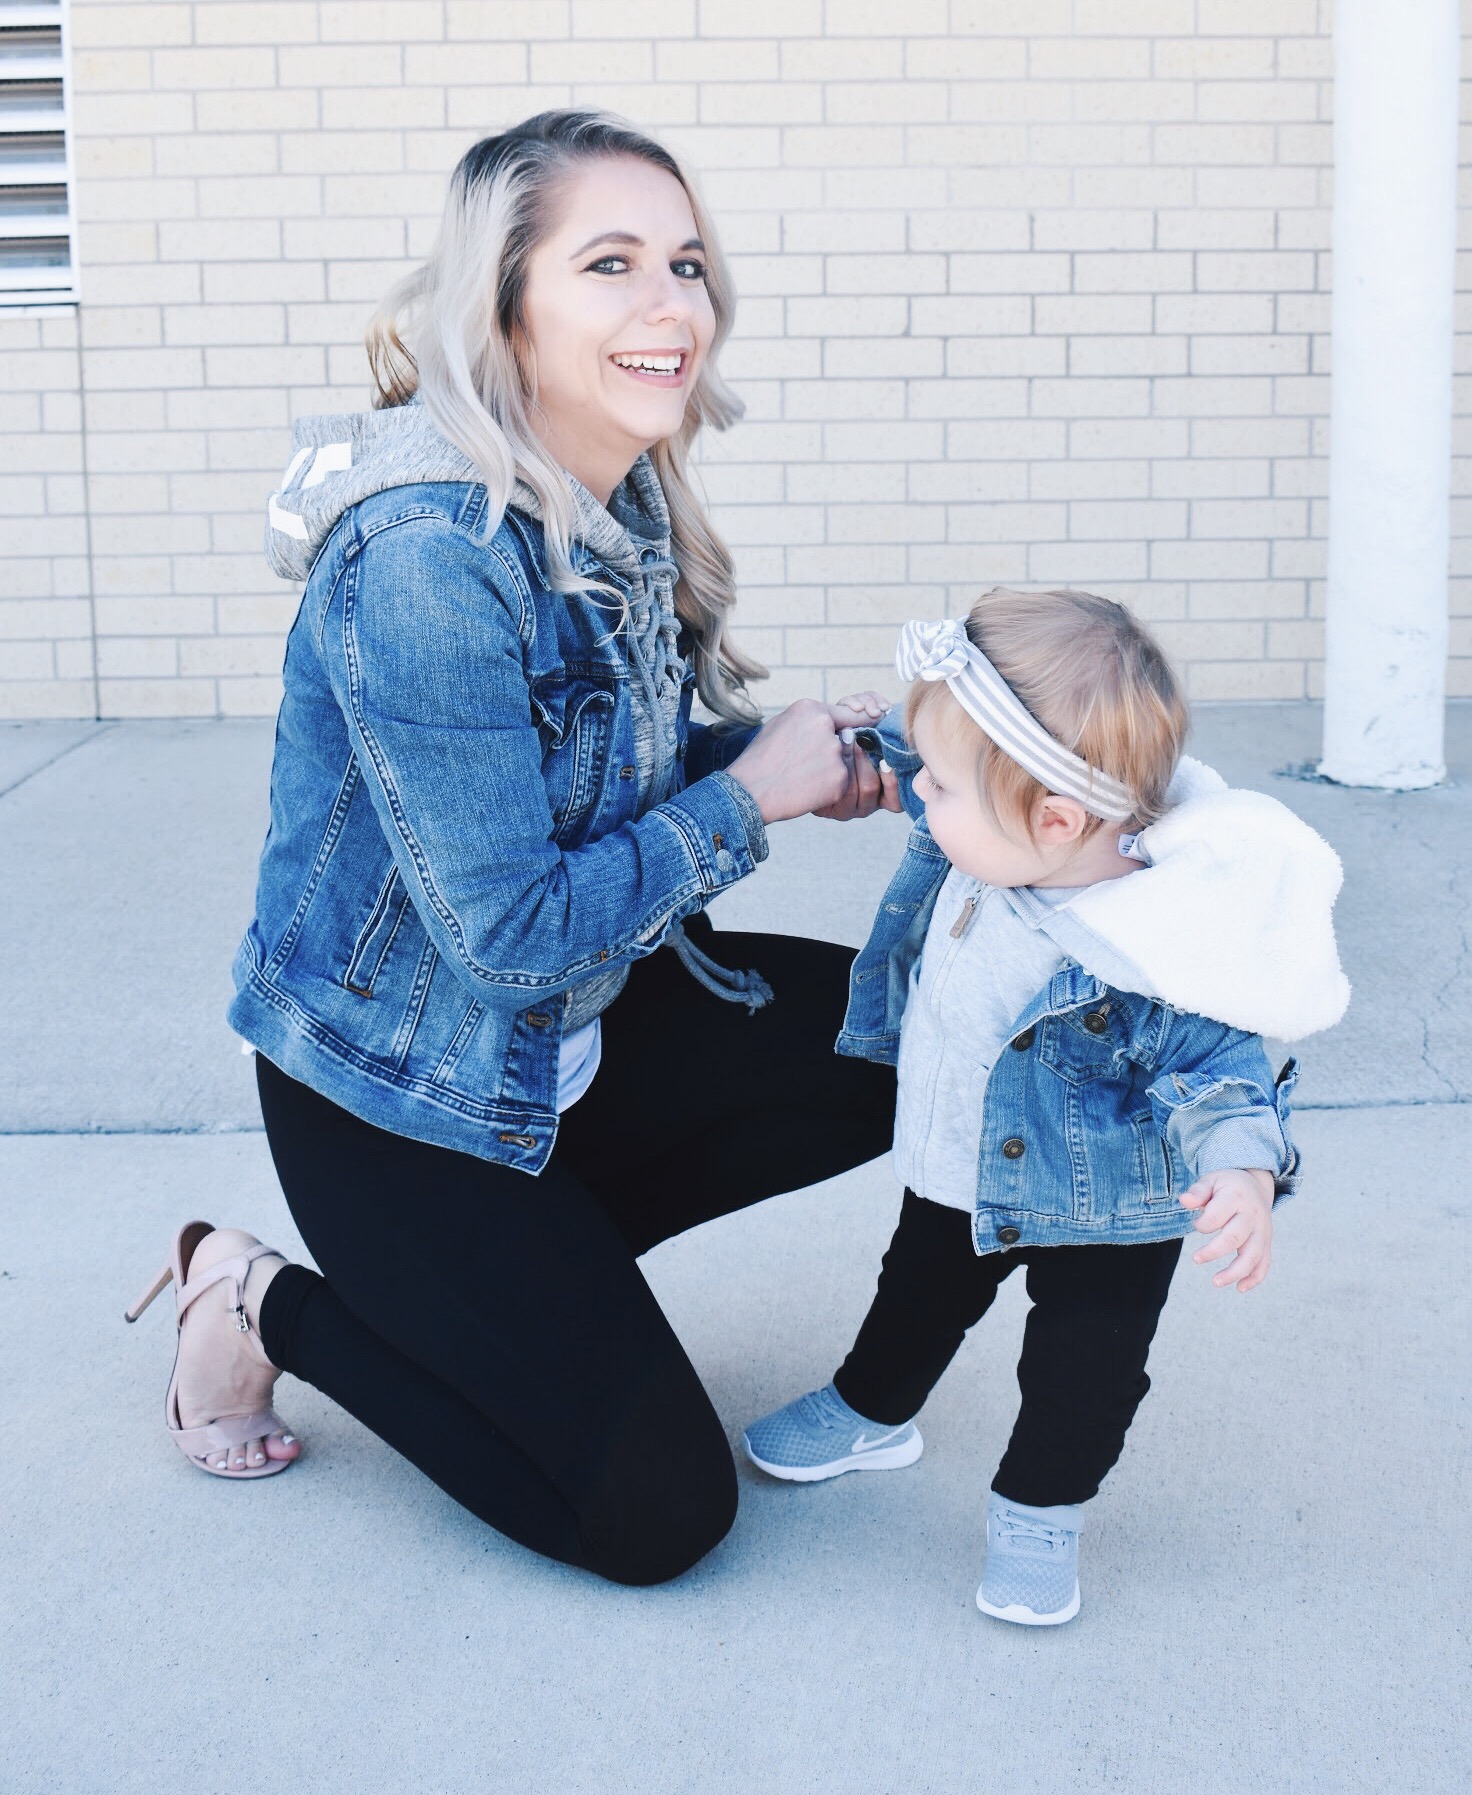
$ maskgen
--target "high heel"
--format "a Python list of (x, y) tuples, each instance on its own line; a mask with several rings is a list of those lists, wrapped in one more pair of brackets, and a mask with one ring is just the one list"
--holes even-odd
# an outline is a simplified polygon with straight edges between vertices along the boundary
[[(176, 1330), (181, 1328), (185, 1312), (204, 1291), (223, 1281), (233, 1285), (232, 1311), (240, 1332), (251, 1332), (243, 1294), (251, 1263), (264, 1256), (278, 1256), (273, 1248), (258, 1243), (217, 1262), (190, 1281), (189, 1269), (197, 1248), (215, 1229), (208, 1222), (192, 1221), (183, 1225), (176, 1236), (170, 1258), (135, 1303), (123, 1313), (125, 1321), (134, 1323), (171, 1282), (175, 1285)], [(266, 1459), (261, 1466), (236, 1468), (208, 1463), (209, 1457), (229, 1454), (250, 1441), (285, 1432), (283, 1423), (271, 1407), (246, 1415), (226, 1415), (199, 1427), (185, 1428), (181, 1422), (178, 1401), (179, 1352), (177, 1342), (175, 1359), (165, 1398), (165, 1420), (169, 1433), (190, 1463), (209, 1474), (235, 1479), (250, 1479), (273, 1475), (286, 1469), (295, 1459)]]

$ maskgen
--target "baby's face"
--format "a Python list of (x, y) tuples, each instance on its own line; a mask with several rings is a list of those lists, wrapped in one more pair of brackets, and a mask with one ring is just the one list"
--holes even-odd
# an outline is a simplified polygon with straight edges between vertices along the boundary
[(961, 731), (948, 725), (949, 704), (930, 703), (915, 722), (913, 745), (925, 764), (915, 778), (915, 791), (924, 803), (929, 832), (948, 859), (962, 871), (993, 886), (1009, 888), (1040, 884), (1055, 870), (1056, 856), (1024, 837), (1006, 834), (984, 805), (978, 787), (974, 754)]

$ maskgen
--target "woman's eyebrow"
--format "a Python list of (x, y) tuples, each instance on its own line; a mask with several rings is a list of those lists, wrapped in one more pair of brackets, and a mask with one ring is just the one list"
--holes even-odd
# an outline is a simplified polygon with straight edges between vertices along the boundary
[[(598, 245), (608, 243), (624, 244), (634, 247), (644, 247), (644, 240), (635, 234), (625, 231), (612, 230), (599, 233), (575, 251), (569, 259), (576, 260)], [(694, 250), (703, 252), (705, 248), (703, 241), (698, 238), (691, 238), (680, 246), (681, 251)]]

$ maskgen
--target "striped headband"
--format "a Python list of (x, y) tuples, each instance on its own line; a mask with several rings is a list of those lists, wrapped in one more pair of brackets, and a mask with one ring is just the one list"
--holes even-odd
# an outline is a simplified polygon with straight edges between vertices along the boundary
[(1113, 823), (1127, 821), (1135, 814), (1135, 799), (1126, 786), (1097, 769), (1055, 740), (1032, 716), (986, 656), (970, 640), (962, 623), (956, 620), (918, 621), (906, 622), (901, 631), (895, 657), (896, 670), (903, 680), (944, 681), (965, 711), (994, 744), (1054, 794), (1075, 798), (1091, 813)]

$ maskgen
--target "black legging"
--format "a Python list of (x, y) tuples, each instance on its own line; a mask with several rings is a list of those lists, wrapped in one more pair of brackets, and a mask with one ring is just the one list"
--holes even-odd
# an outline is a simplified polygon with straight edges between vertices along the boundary
[(1090, 1500), (1120, 1455), (1133, 1416), (1150, 1387), (1145, 1362), (1182, 1248), (1179, 1238), (1137, 1245), (1062, 1245), (976, 1255), (967, 1213), (922, 1199), (908, 1189), (870, 1309), (835, 1380), (839, 1393), (858, 1413), (875, 1422), (896, 1426), (915, 1416), (970, 1329), (989, 1309), (1004, 1278), (1023, 1265), (1031, 1307), (1017, 1372), (1023, 1403), (992, 1487), (1008, 1500), (1041, 1507)]
[(653, 1584), (681, 1574), (725, 1536), (736, 1514), (736, 1479), (721, 1422), (635, 1261), (648, 1248), (701, 1222), (837, 1174), (888, 1149), (893, 1128), (893, 1071), (835, 1055), (853, 952), (828, 943), (734, 932), (709, 936), (697, 920), (697, 934), (722, 964), (761, 971), (776, 999), (754, 1015), (701, 989), (667, 948), (634, 965), (627, 987), (603, 1018), (603, 1062), (589, 1092), (564, 1115), (553, 1158), (538, 1178), (365, 1124), (257, 1056), (259, 1094), (273, 1158), (293, 1216), (324, 1276), (293, 1265), (276, 1276), (261, 1307), (261, 1337), (273, 1362), (323, 1390), (479, 1517), (521, 1544), (622, 1583)]

